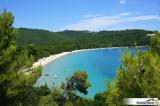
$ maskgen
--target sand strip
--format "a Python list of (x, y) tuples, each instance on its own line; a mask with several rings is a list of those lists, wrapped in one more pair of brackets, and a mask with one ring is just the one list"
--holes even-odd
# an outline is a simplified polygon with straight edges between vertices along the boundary
[[(68, 55), (72, 53), (84, 51), (93, 50), (107, 49), (111, 49), (111, 50), (115, 48), (126, 48), (124, 47), (109, 47), (107, 48), (100, 48), (86, 49), (76, 50), (69, 52), (63, 52), (58, 54), (52, 55), (51, 55), (48, 57), (43, 57), (43, 58), (38, 60), (38, 61), (33, 64), (33, 68), (35, 68), (39, 66), (43, 66), (49, 63), (50, 62), (55, 60), (61, 57)], [(146, 47), (144, 46), (138, 46), (141, 47)]]

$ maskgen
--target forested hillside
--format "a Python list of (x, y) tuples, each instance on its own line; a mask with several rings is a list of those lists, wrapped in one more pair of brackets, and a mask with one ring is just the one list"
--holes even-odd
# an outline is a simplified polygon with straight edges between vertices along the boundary
[(99, 47), (118, 46), (133, 46), (136, 41), (137, 45), (145, 45), (148, 43), (148, 39), (146, 35), (146, 34), (150, 33), (154, 33), (152, 31), (140, 30), (131, 30), (113, 31), (102, 31), (98, 32), (82, 31), (77, 31), (67, 30), (60, 32), (52, 32), (45, 30), (35, 29), (19, 28), (18, 31), (19, 38), (18, 39), (18, 44), (26, 45), (31, 44), (47, 44), (66, 43), (74, 43), (78, 45), (83, 48), (93, 47)]
[(108, 47), (117, 46), (133, 46), (136, 44), (135, 43), (139, 46), (147, 45), (149, 41), (149, 37), (148, 37), (145, 35), (149, 33), (153, 33), (152, 31), (140, 30), (133, 30), (113, 31), (102, 31), (98, 32), (82, 31), (73, 31), (67, 30), (60, 32), (52, 32), (44, 30), (34, 29), (19, 28), (18, 31), (18, 40), (17, 42), (20, 47), (24, 46), (29, 48), (29, 53), (35, 57), (37, 59), (41, 58), (45, 56), (49, 56), (49, 55), (66, 51), (71, 51), (77, 49), (96, 48)]

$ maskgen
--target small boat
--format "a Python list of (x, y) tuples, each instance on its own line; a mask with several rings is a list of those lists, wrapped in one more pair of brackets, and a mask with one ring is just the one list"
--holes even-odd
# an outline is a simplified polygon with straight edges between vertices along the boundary
[(58, 78), (55, 74), (54, 78), (57, 79)]
[(66, 67), (65, 71), (70, 71), (72, 70), (68, 68), (68, 70)]
[(45, 74), (45, 76), (49, 76), (49, 74)]

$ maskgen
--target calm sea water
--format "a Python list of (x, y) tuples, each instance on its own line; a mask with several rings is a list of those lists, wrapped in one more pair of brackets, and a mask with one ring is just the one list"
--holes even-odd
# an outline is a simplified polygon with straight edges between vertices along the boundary
[[(82, 71), (86, 71), (88, 74), (88, 79), (91, 84), (91, 87), (88, 89), (89, 91), (87, 95), (84, 96), (86, 97), (93, 98), (95, 94), (99, 92), (103, 92), (106, 88), (105, 81), (106, 83), (106, 80), (112, 81), (116, 76), (117, 68), (118, 70), (120, 63), (121, 65), (121, 58), (124, 53), (125, 53), (126, 49), (127, 48), (107, 48), (105, 49), (100, 49), (87, 51), (83, 51), (75, 53), (59, 58), (56, 60), (51, 62), (43, 67), (43, 70), (42, 75), (37, 81), (35, 85), (38, 86), (43, 85), (46, 83), (50, 88), (54, 86), (60, 86), (62, 82), (65, 82), (65, 79), (71, 75), (75, 72), (79, 70)], [(129, 48), (129, 51), (134, 52), (136, 55), (136, 50), (133, 48)], [(143, 48), (139, 48), (139, 50), (145, 51), (148, 49), (144, 47)], [(57, 79), (54, 78), (54, 76), (57, 76)], [(47, 74), (50, 76), (45, 76)]]

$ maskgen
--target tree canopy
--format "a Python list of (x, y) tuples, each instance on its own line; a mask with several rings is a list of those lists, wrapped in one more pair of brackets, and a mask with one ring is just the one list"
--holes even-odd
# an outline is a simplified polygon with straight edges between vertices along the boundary
[[(158, 51), (159, 47), (159, 42), (158, 40), (160, 37), (159, 33), (156, 33), (151, 39), (150, 47), (148, 51), (144, 52), (142, 52), (137, 50), (138, 56), (135, 55), (129, 52), (126, 52), (122, 59), (122, 63), (118, 70), (116, 79), (111, 83), (107, 85), (107, 91), (106, 91), (102, 94), (107, 96), (102, 96), (105, 98), (103, 102), (104, 103), (105, 101), (105, 105), (122, 105), (123, 103), (123, 98), (156, 98), (154, 97), (160, 98), (160, 56)], [(97, 99), (96, 97), (95, 100)]]
[[(9, 12), (5, 11), (0, 15), (0, 59), (0, 104), (3, 105), (9, 105), (16, 106), (21, 104), (24, 100), (26, 95), (26, 91), (30, 89), (31, 89), (37, 78), (40, 74), (40, 70), (38, 69), (30, 69), (31, 66), (33, 62), (33, 57), (28, 55), (27, 50), (22, 50), (18, 49), (15, 42), (16, 42), (16, 31), (13, 27), (12, 25), (14, 20), (14, 16)], [(26, 70), (32, 72), (30, 75), (26, 75), (26, 72), (23, 71)]]
[(101, 31), (97, 32), (83, 31), (73, 31), (69, 30), (58, 32), (53, 32), (45, 30), (35, 29), (18, 28), (18, 37), (17, 44), (22, 47), (23, 46), (27, 47), (29, 50), (29, 54), (33, 55), (36, 59), (37, 59), (48, 56), (52, 54), (54, 54), (66, 51), (70, 51), (78, 49), (97, 48), (107, 47), (120, 46), (133, 46), (136, 44), (135, 43), (139, 46), (148, 45), (149, 43), (149, 37), (145, 35), (147, 35), (149, 33), (154, 33), (151, 31), (134, 29), (130, 30), (114, 31)]

